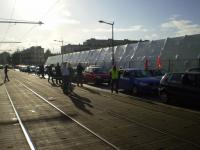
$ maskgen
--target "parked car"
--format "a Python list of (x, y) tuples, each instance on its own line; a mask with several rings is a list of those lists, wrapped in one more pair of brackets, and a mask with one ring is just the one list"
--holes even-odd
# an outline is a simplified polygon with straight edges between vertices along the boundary
[(0, 69), (3, 69), (3, 65), (0, 64)]
[(148, 69), (148, 70), (152, 77), (155, 77), (161, 80), (161, 78), (165, 75), (166, 71), (162, 69)]
[(97, 84), (102, 83), (108, 83), (108, 85), (110, 81), (110, 77), (109, 72), (102, 67), (100, 66), (88, 66), (90, 67), (86, 67), (85, 71), (83, 72), (84, 80), (86, 83), (93, 83)]
[(186, 71), (187, 72), (200, 72), (200, 67), (195, 67), (197, 68), (191, 68)]
[(28, 66), (22, 65), (20, 65), (19, 70), (22, 72), (27, 72), (28, 70)]
[(31, 73), (35, 73), (36, 69), (36, 66), (29, 66), (28, 72)]
[(161, 98), (166, 100), (169, 104), (170, 103), (174, 100), (173, 99), (177, 101), (178, 100), (187, 100), (192, 102), (199, 101), (200, 99), (200, 73), (188, 72), (184, 73), (171, 73), (167, 74), (161, 79), (160, 83), (159, 94)]
[(143, 93), (158, 93), (159, 84), (160, 80), (156, 78), (151, 76), (151, 74), (147, 71), (142, 69), (128, 68), (129, 69), (124, 69), (120, 70), (121, 73), (119, 81), (119, 89), (122, 89), (130, 91), (135, 95), (137, 95)]

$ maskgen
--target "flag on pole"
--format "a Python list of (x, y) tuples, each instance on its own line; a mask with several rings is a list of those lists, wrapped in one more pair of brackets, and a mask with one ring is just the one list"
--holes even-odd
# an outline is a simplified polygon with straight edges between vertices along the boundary
[(145, 60), (144, 69), (147, 70), (148, 70), (149, 62), (147, 58)]
[(157, 64), (157, 69), (161, 69), (162, 67), (160, 55), (157, 57), (157, 61), (156, 66)]

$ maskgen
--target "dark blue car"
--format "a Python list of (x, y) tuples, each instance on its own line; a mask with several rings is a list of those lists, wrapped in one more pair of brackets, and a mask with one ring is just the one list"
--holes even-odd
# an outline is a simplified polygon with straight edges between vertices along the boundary
[(135, 95), (137, 95), (143, 93), (158, 93), (158, 91), (160, 80), (156, 78), (151, 76), (151, 75), (148, 71), (140, 69), (130, 68), (126, 69), (124, 69), (120, 70), (121, 73), (119, 83), (119, 89), (129, 90), (130, 91)]

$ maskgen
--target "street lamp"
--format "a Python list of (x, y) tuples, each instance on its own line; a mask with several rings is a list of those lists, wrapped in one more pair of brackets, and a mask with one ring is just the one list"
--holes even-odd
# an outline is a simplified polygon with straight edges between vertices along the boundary
[(115, 63), (114, 56), (114, 22), (110, 23), (111, 22), (106, 22), (102, 20), (99, 20), (99, 23), (102, 23), (107, 24), (112, 26), (112, 65), (116, 64)]
[(63, 42), (65, 41), (61, 40), (55, 40), (53, 41), (62, 43), (61, 50), (62, 60), (62, 64), (63, 62), (63, 51), (62, 53)]

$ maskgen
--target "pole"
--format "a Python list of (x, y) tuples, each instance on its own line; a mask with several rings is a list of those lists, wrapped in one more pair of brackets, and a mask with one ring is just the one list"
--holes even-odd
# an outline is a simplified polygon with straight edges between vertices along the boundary
[(112, 26), (112, 65), (116, 64), (115, 63), (114, 54), (114, 20), (112, 23), (103, 21), (104, 20), (99, 20), (99, 23), (104, 23)]
[(115, 62), (114, 57), (114, 21), (112, 24), (112, 64), (113, 66)]
[(63, 63), (63, 54), (62, 50), (63, 44), (63, 40), (61, 41), (62, 43), (61, 49), (62, 61), (62, 65)]

